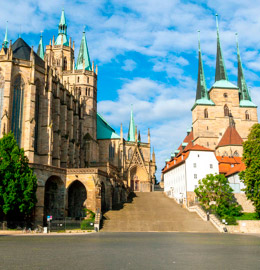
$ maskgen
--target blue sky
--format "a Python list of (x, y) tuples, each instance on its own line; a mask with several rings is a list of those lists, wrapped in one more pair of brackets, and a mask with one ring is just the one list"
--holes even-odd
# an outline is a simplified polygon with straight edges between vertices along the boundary
[(246, 79), (255, 103), (260, 106), (260, 85), (259, 81), (260, 63), (260, 18), (259, 14), (260, 6), (260, 1), (229, 0), (189, 1), (167, 0), (109, 0), (54, 1), (18, 0), (6, 1), (0, 0), (0, 38), (4, 38), (5, 25), (8, 19), (9, 39), (16, 40), (21, 29), (22, 36), (29, 45), (33, 45), (36, 51), (39, 41), (40, 31), (43, 30), (43, 37), (44, 45), (48, 44), (53, 35), (57, 36), (61, 11), (64, 6), (68, 27), (68, 34), (75, 42), (77, 55), (84, 26), (86, 26), (86, 34), (91, 59), (99, 66), (98, 87), (98, 110), (119, 134), (120, 124), (123, 123), (125, 139), (126, 138), (130, 115), (130, 104), (133, 104), (135, 121), (141, 131), (143, 141), (147, 141), (147, 128), (151, 127), (151, 143), (155, 147), (158, 169), (156, 178), (160, 178), (160, 172), (165, 160), (180, 144), (192, 122), (190, 110), (194, 102), (196, 89), (197, 69), (197, 30), (201, 30), (201, 46), (208, 89), (213, 84), (215, 72), (216, 40), (215, 12), (219, 14), (219, 23), (221, 42), (227, 70), (230, 81), (236, 84), (237, 76), (236, 46), (235, 33), (239, 33), (240, 49)]

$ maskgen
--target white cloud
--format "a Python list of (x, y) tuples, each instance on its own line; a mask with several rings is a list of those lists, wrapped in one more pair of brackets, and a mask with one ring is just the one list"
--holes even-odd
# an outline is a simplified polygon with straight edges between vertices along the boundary
[(124, 66), (122, 66), (122, 70), (123, 69), (126, 71), (133, 71), (136, 67), (137, 63), (136, 65), (136, 62), (131, 59), (128, 59), (124, 61)]

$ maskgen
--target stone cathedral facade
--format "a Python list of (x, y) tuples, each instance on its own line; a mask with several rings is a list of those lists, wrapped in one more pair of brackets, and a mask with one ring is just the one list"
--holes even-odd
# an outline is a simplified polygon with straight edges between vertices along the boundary
[(132, 191), (152, 191), (155, 178), (156, 163), (154, 151), (151, 158), (150, 132), (148, 130), (148, 143), (141, 142), (141, 137), (137, 135), (137, 129), (134, 124), (132, 111), (130, 121), (128, 138), (124, 140), (122, 126), (120, 136), (97, 112), (97, 89), (98, 69), (90, 60), (85, 33), (83, 32), (79, 53), (76, 61), (74, 55), (75, 46), (68, 37), (65, 14), (63, 9), (58, 28), (58, 36), (53, 38), (44, 50), (43, 41), (41, 37), (37, 53), (20, 37), (13, 43), (8, 41), (7, 30), (0, 54), (0, 120), (1, 136), (9, 131), (13, 132), (19, 146), (23, 148), (38, 179), (37, 197), (38, 201), (35, 211), (36, 221), (44, 222), (47, 215), (52, 215), (54, 219), (61, 219), (65, 217), (79, 218), (84, 215), (84, 207), (95, 211), (112, 209), (113, 205), (126, 201), (128, 193)]

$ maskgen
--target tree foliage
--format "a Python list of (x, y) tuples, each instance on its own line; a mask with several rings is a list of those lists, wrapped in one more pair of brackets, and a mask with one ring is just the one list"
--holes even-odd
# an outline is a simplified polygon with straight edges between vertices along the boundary
[(210, 174), (201, 180), (199, 180), (199, 186), (195, 189), (195, 193), (199, 199), (202, 205), (208, 210), (210, 210), (217, 214), (221, 217), (227, 217), (240, 216), (242, 208), (235, 200), (234, 196), (232, 192), (233, 191), (228, 182), (225, 176), (221, 174), (215, 175)]
[(8, 220), (21, 220), (27, 218), (31, 215), (35, 205), (37, 201), (36, 197), (37, 181), (36, 177), (31, 169), (28, 164), (28, 158), (24, 154), (24, 150), (19, 148), (13, 134), (14, 133), (10, 133), (3, 136), (0, 140), (0, 216), (4, 217)]
[(252, 202), (255, 207), (256, 213), (260, 219), (260, 124), (254, 124), (251, 129), (250, 133), (248, 136), (248, 140), (243, 143), (243, 161), (246, 166), (246, 170), (240, 173), (240, 177), (245, 185), (245, 193), (248, 199), (252, 201)]

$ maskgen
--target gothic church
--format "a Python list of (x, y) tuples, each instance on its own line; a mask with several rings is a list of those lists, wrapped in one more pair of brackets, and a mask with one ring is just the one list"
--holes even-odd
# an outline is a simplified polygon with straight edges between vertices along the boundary
[(38, 179), (37, 197), (38, 201), (35, 211), (35, 220), (40, 223), (45, 222), (48, 215), (52, 215), (54, 219), (61, 219), (65, 217), (79, 218), (84, 216), (84, 208), (88, 208), (95, 212), (99, 210), (104, 211), (111, 209), (114, 205), (125, 201), (130, 191), (148, 192), (153, 191), (156, 167), (155, 154), (151, 153), (150, 134), (148, 129), (148, 142), (141, 142), (141, 137), (134, 123), (132, 110), (127, 140), (124, 139), (122, 125), (120, 135), (97, 113), (97, 90), (98, 68), (90, 60), (85, 33), (83, 31), (77, 62), (74, 56), (75, 45), (68, 36), (66, 17), (63, 9), (58, 27), (58, 36), (53, 38), (44, 50), (42, 34), (37, 53), (20, 37), (13, 43), (8, 41), (7, 30), (0, 54), (0, 120), (1, 136), (9, 131), (13, 132), (19, 146), (23, 148)]

